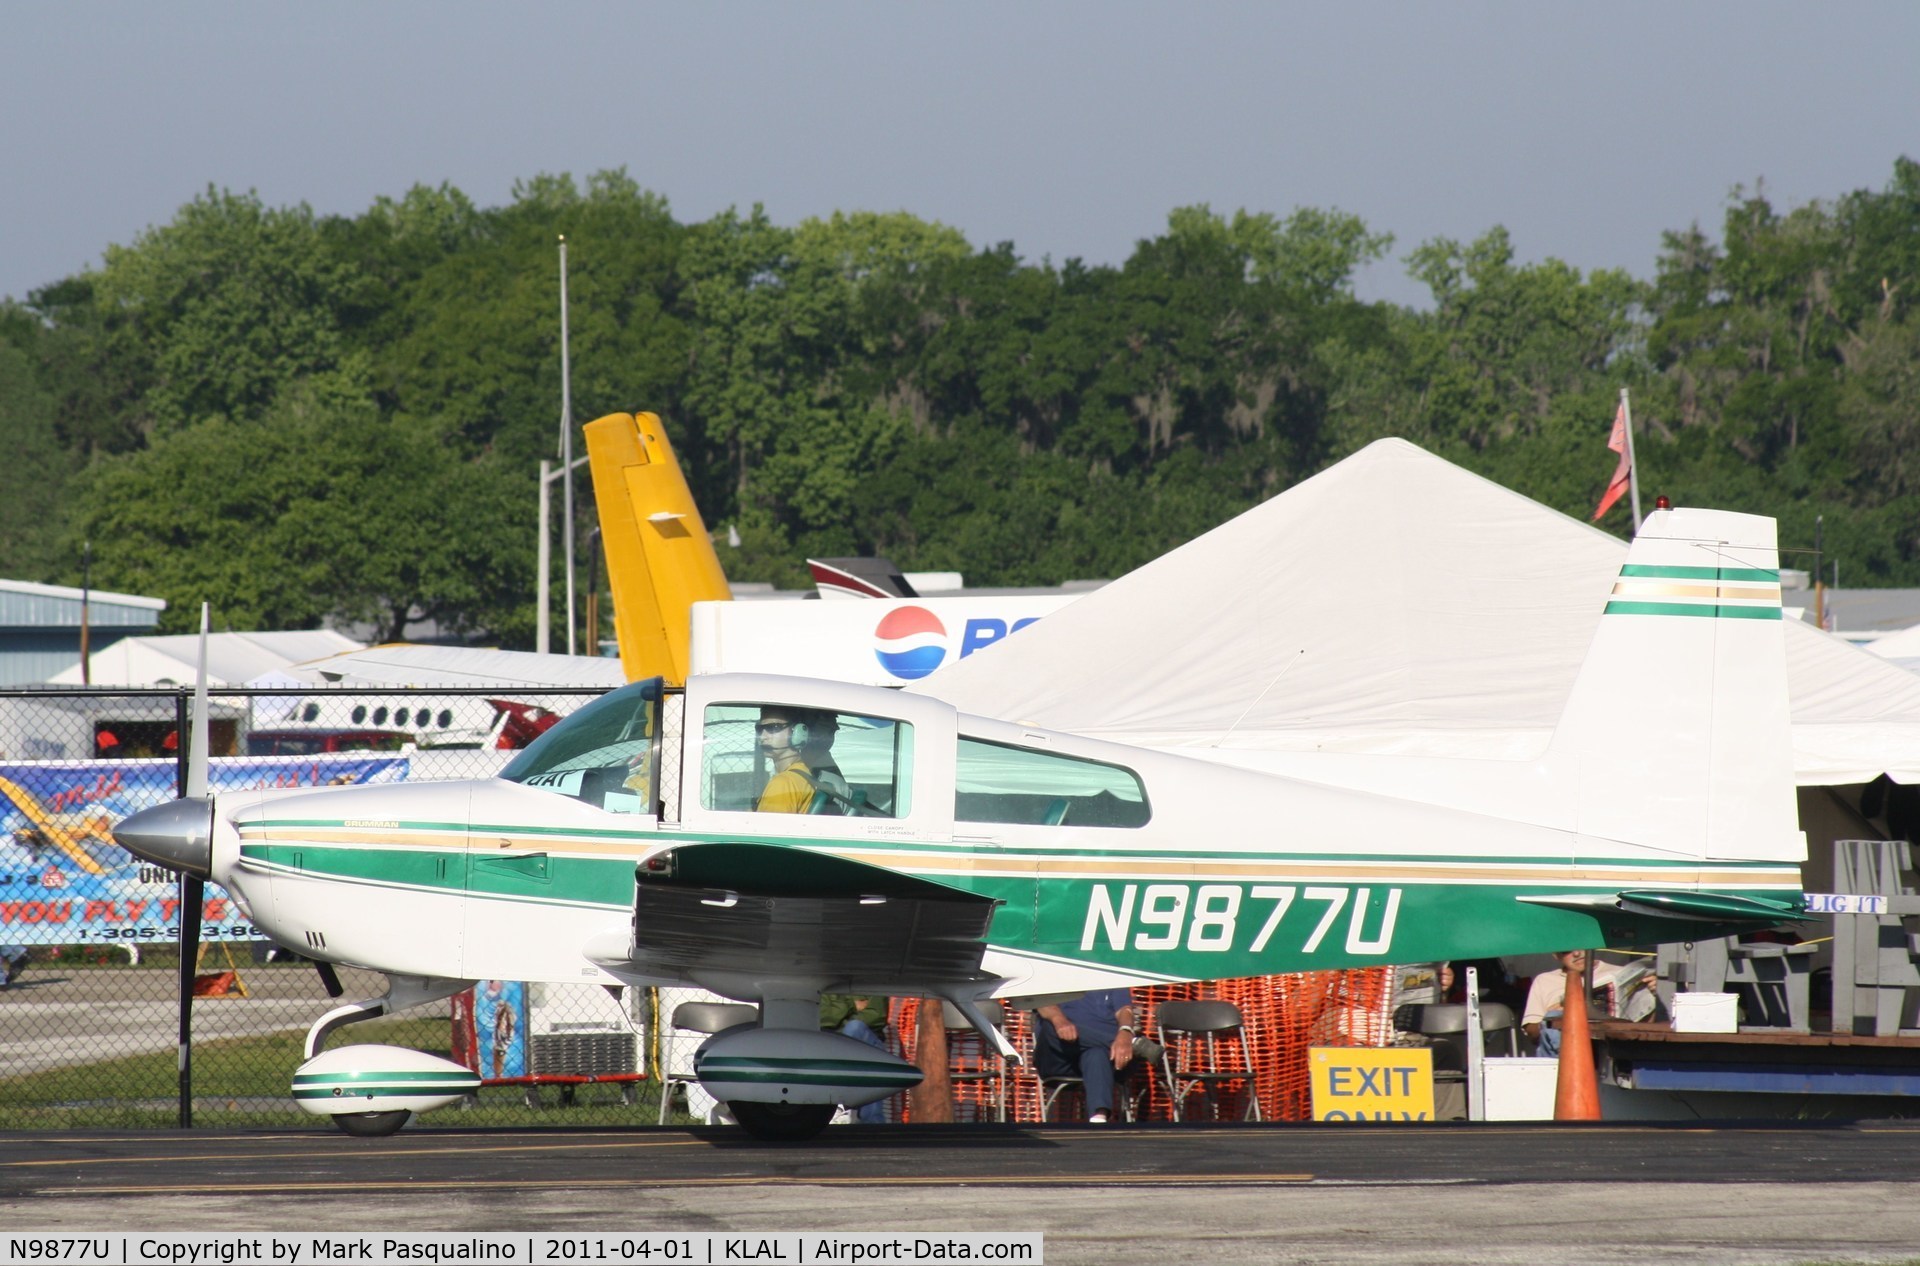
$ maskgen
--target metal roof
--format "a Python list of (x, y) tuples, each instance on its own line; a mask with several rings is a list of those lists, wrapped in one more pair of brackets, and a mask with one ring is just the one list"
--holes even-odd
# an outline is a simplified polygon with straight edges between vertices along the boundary
[(152, 629), (167, 604), (164, 599), (104, 591), (0, 579), (0, 628), (30, 629), (79, 628), (84, 597), (90, 626)]

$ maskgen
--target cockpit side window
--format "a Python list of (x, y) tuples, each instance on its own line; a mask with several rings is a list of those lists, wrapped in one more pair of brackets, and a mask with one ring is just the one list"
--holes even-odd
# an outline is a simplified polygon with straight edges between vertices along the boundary
[(913, 755), (913, 725), (893, 719), (767, 702), (710, 704), (702, 721), (700, 800), (705, 809), (738, 812), (776, 812), (831, 816), (899, 818), (910, 814)]
[(527, 747), (500, 774), (503, 779), (573, 797), (615, 813), (653, 814), (657, 811), (660, 711), (663, 683), (658, 677), (629, 684), (596, 700), (554, 725)]
[(955, 788), (956, 821), (1035, 825), (1128, 828), (1144, 826), (1151, 816), (1144, 786), (1132, 769), (1053, 752), (1045, 752), (961, 736), (958, 741), (958, 761)]

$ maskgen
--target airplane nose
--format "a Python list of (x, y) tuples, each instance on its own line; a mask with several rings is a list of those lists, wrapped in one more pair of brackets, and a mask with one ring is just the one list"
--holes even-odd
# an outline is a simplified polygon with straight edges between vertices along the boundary
[(138, 811), (124, 819), (112, 829), (116, 842), (138, 857), (168, 869), (184, 872), (205, 879), (210, 875), (213, 801), (207, 798), (186, 797)]

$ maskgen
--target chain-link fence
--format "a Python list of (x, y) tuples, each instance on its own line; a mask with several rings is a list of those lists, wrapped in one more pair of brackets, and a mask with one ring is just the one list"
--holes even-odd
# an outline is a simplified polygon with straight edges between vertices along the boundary
[[(207, 887), (201, 947), (191, 973), (180, 971), (180, 888), (174, 875), (140, 862), (113, 843), (113, 824), (134, 811), (175, 798), (184, 785), (190, 690), (47, 689), (0, 691), (0, 974), (0, 1128), (315, 1124), (290, 1098), (309, 1027), (340, 1003), (380, 996), (386, 986), (379, 974), (342, 968), (343, 998), (330, 998), (315, 965), (270, 946), (217, 886)], [(605, 1123), (655, 1119), (660, 1082), (659, 999), (650, 991), (484, 981), (468, 994), (334, 1031), (328, 1046), (373, 1041), (435, 1053), (465, 1063), (484, 1078), (478, 1096), (435, 1117), (452, 1124)], [(217, 790), (488, 777), (549, 725), (601, 692), (590, 689), (347, 690), (294, 687), (215, 692), (210, 707), (211, 784)], [(182, 981), (191, 979), (189, 1084), (180, 1077)], [(688, 1119), (678, 1099), (671, 1119)]]

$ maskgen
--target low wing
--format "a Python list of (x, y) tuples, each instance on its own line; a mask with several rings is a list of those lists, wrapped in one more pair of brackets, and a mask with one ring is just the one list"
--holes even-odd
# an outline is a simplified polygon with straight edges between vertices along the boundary
[(689, 846), (650, 860), (638, 870), (633, 938), (618, 973), (654, 980), (702, 984), (779, 979), (815, 979), (832, 991), (935, 994), (991, 979), (980, 969), (995, 901), (881, 868), (792, 847), (730, 844)]

